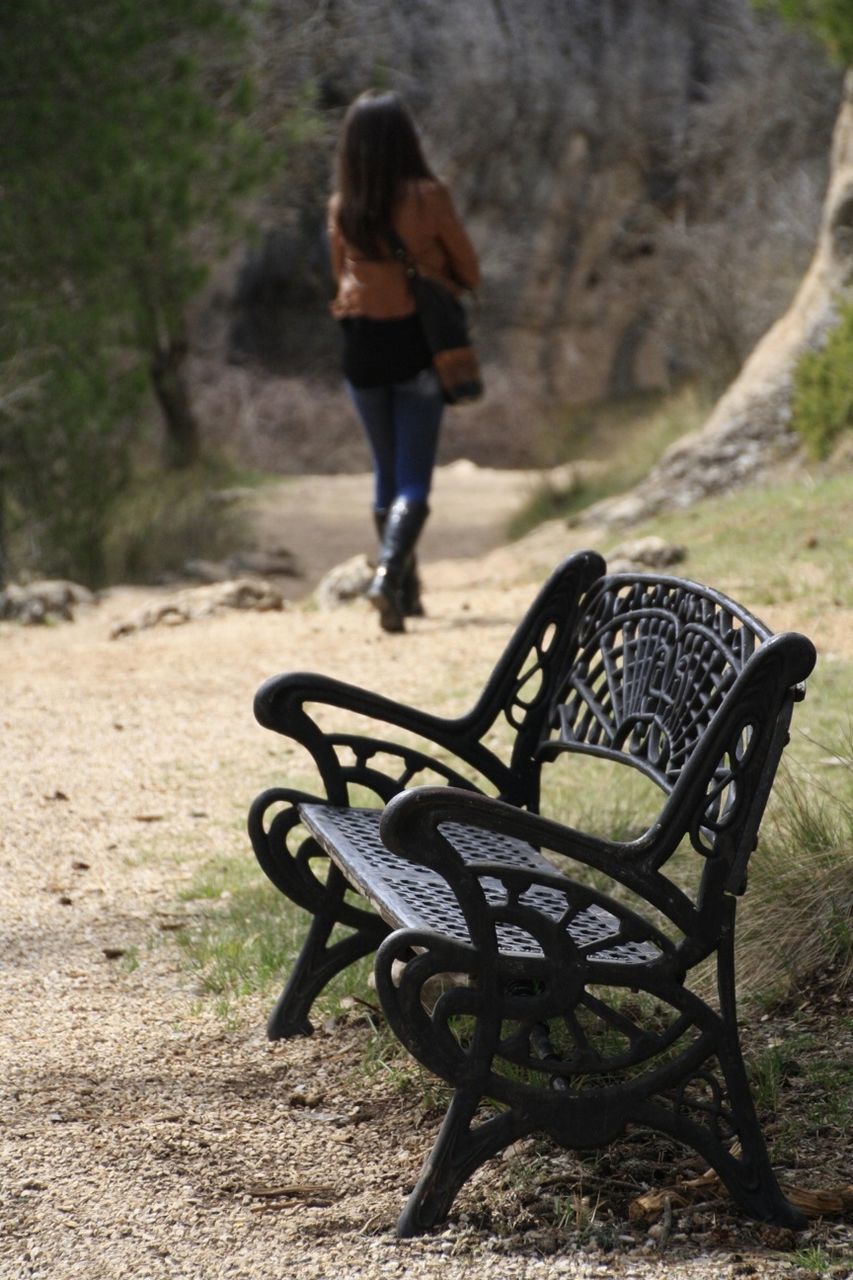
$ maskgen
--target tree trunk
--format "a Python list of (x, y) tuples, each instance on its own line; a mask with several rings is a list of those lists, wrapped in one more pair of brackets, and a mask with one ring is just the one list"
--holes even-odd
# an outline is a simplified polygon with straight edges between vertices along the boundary
[(834, 132), (830, 175), (817, 247), (810, 266), (788, 311), (766, 332), (700, 431), (684, 437), (668, 450), (644, 482), (628, 495), (596, 504), (587, 511), (585, 521), (617, 525), (633, 523), (665, 508), (685, 507), (707, 495), (732, 489), (757, 477), (769, 465), (797, 449), (800, 440), (790, 426), (793, 376), (797, 361), (806, 350), (820, 348), (837, 319), (838, 302), (853, 295), (853, 67), (846, 76), (842, 101)]
[(167, 345), (158, 349), (150, 362), (150, 371), (155, 393), (163, 415), (165, 428), (165, 460), (168, 467), (177, 469), (190, 466), (197, 461), (200, 454), (200, 435), (197, 420), (193, 412), (184, 374), (184, 364), (188, 351), (188, 345), (185, 338), (170, 338)]
[(4, 589), (8, 584), (7, 535), (7, 507), (5, 474), (0, 467), (0, 590)]

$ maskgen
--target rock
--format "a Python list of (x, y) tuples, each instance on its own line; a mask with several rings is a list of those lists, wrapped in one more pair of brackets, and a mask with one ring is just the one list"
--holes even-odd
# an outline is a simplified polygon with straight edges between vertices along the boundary
[(686, 548), (680, 545), (669, 543), (656, 535), (629, 541), (615, 548), (608, 558), (608, 571), (613, 572), (649, 569), (659, 570), (668, 568), (685, 561), (687, 553)]
[(374, 568), (365, 554), (359, 554), (331, 569), (322, 579), (316, 589), (314, 597), (319, 609), (332, 609), (340, 607), (364, 595), (373, 577)]
[(227, 561), (216, 561), (197, 558), (185, 561), (183, 565), (183, 573), (188, 577), (204, 583), (216, 583), (229, 580), (232, 576), (229, 570)]
[(765, 333), (701, 429), (677, 441), (663, 456), (646, 479), (628, 495), (600, 501), (584, 511), (581, 523), (617, 527), (631, 524), (662, 511), (687, 508), (706, 496), (729, 492), (759, 478), (775, 465), (799, 452), (801, 442), (791, 426), (794, 370), (803, 353), (821, 349), (838, 318), (839, 301), (853, 299), (853, 70), (848, 71), (833, 140), (832, 171), (824, 205), (821, 229), (812, 263), (787, 311)]
[(9, 584), (0, 594), (0, 618), (19, 622), (23, 625), (36, 625), (58, 620), (72, 621), (76, 607), (83, 605), (90, 605), (96, 602), (96, 596), (84, 586), (65, 580), (42, 580), (24, 584)]
[(128, 620), (116, 624), (109, 635), (111, 639), (121, 638), (137, 631), (163, 625), (180, 625), (231, 610), (281, 611), (285, 606), (283, 596), (277, 588), (264, 580), (245, 577), (226, 582), (187, 589), (148, 605)]
[(269, 552), (247, 550), (236, 553), (221, 562), (198, 558), (185, 561), (183, 568), (187, 576), (208, 583), (226, 582), (242, 575), (250, 575), (264, 578), (281, 576), (300, 577), (301, 572), (292, 553), (284, 548)]
[(262, 577), (277, 576), (300, 577), (301, 573), (295, 558), (290, 551), (283, 547), (272, 551), (246, 550), (236, 553), (227, 560), (234, 576), (239, 573), (256, 575)]

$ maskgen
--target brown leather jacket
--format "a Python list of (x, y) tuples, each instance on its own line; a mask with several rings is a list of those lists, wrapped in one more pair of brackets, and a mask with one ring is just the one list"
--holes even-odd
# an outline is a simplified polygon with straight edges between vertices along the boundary
[[(440, 280), (456, 293), (476, 287), (479, 281), (479, 267), (476, 253), (455, 211), (449, 191), (438, 181), (418, 180), (406, 184), (394, 218), (394, 227), (423, 273)], [(344, 240), (337, 222), (339, 197), (336, 193), (329, 202), (328, 225), (332, 269), (339, 288), (330, 308), (336, 318), (358, 315), (378, 319), (402, 318), (413, 313), (415, 309), (402, 262), (389, 255), (385, 260), (369, 260)]]

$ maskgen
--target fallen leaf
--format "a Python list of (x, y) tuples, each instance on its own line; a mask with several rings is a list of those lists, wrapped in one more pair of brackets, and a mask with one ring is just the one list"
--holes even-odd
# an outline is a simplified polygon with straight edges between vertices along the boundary
[[(694, 1202), (709, 1190), (725, 1194), (725, 1189), (719, 1175), (713, 1170), (709, 1170), (699, 1177), (680, 1183), (675, 1187), (647, 1193), (636, 1198), (629, 1206), (629, 1218), (633, 1221), (653, 1221), (664, 1212), (667, 1199), (675, 1206), (682, 1207)], [(808, 1217), (837, 1216), (853, 1211), (853, 1185), (824, 1190), (817, 1190), (780, 1183), (782, 1192), (791, 1203)]]
[(286, 1184), (282, 1185), (269, 1187), (257, 1185), (246, 1188), (246, 1194), (253, 1198), (264, 1199), (273, 1199), (292, 1198), (303, 1199), (307, 1197), (320, 1197), (330, 1200), (338, 1198), (337, 1194), (333, 1188), (307, 1184)]
[(853, 1210), (853, 1184), (825, 1190), (815, 1190), (781, 1183), (781, 1188), (787, 1199), (809, 1217), (831, 1216), (843, 1214)]

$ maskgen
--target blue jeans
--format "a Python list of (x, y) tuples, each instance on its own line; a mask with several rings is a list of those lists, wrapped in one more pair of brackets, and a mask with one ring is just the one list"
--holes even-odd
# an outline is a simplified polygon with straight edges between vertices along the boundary
[(374, 505), (377, 510), (386, 510), (397, 497), (425, 503), (430, 490), (444, 405), (440, 385), (434, 370), (430, 367), (405, 382), (369, 388), (356, 388), (347, 382), (347, 387), (366, 432), (372, 453), (375, 479)]

